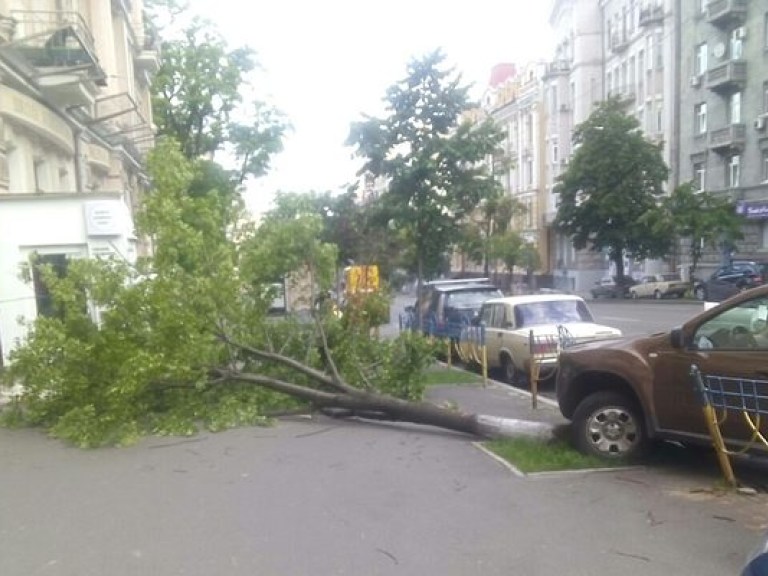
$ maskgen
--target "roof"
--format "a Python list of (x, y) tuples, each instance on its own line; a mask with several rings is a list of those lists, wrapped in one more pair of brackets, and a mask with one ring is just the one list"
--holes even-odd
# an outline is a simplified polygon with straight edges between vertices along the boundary
[(542, 302), (563, 301), (584, 301), (580, 296), (569, 294), (532, 294), (530, 295), (522, 295), (493, 298), (486, 301), (486, 303), (500, 303), (514, 305)]

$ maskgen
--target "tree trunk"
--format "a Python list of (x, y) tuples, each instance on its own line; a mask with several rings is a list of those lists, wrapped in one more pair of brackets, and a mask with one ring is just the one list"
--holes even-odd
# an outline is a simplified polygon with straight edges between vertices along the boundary
[(273, 361), (295, 370), (311, 378), (319, 388), (299, 385), (263, 375), (244, 372), (234, 369), (214, 371), (219, 385), (228, 381), (236, 381), (254, 384), (307, 401), (313, 406), (331, 414), (434, 426), (483, 438), (493, 438), (525, 436), (547, 439), (552, 437), (553, 427), (549, 424), (466, 413), (441, 407), (428, 402), (411, 402), (380, 393), (366, 391), (350, 386), (343, 381), (331, 361), (332, 376), (279, 354), (255, 349), (236, 343), (225, 337), (221, 337), (228, 343), (246, 353), (262, 360)]

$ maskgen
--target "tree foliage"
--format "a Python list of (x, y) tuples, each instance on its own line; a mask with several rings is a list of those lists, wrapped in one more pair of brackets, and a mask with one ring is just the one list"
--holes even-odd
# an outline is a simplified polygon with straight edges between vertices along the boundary
[(566, 171), (560, 177), (555, 190), (561, 197), (555, 224), (557, 228), (570, 236), (575, 248), (606, 252), (615, 265), (617, 276), (623, 276), (623, 257), (628, 254), (639, 259), (666, 255), (672, 239), (666, 234), (650, 234), (651, 225), (663, 217), (660, 206), (664, 183), (669, 173), (659, 146), (645, 139), (635, 118), (626, 114), (624, 103), (615, 97), (599, 104), (587, 120), (575, 128), (573, 136), (574, 153)]
[(414, 60), (408, 65), (406, 77), (388, 89), (385, 99), (387, 114), (385, 118), (368, 117), (352, 125), (347, 143), (355, 148), (357, 154), (365, 159), (361, 173), (386, 178), (388, 186), (381, 199), (382, 218), (386, 219), (393, 231), (402, 232), (405, 240), (413, 245), (419, 278), (436, 275), (450, 250), (460, 237), (461, 225), (484, 198), (493, 197), (499, 186), (483, 161), (497, 151), (503, 136), (490, 120), (478, 125), (462, 120), (462, 115), (470, 106), (467, 89), (453, 72), (444, 68), (444, 55), (437, 51), (419, 60)]
[[(52, 435), (85, 446), (131, 443), (146, 434), (192, 434), (201, 426), (214, 430), (240, 425), (265, 423), (272, 411), (311, 401), (323, 406), (358, 405), (373, 398), (382, 406), (399, 407), (397, 399), (419, 399), (423, 390), (419, 375), (431, 358), (431, 346), (420, 337), (408, 334), (394, 340), (381, 341), (370, 336), (370, 326), (330, 316), (322, 318), (322, 333), (314, 323), (269, 320), (266, 315), (270, 297), (263, 284), (274, 272), (318, 258), (308, 265), (321, 270), (323, 258), (333, 266), (334, 251), (317, 243), (311, 221), (295, 218), (271, 217), (260, 227), (232, 225), (240, 242), (233, 242), (219, 234), (219, 214), (209, 195), (190, 196), (188, 192), (196, 167), (169, 141), (152, 152), (149, 167), (155, 186), (138, 221), (139, 231), (155, 238), (156, 255), (133, 266), (114, 260), (79, 260), (72, 263), (65, 278), (43, 270), (59, 315), (35, 319), (26, 342), (12, 353), (6, 381), (23, 385), (22, 397), (9, 409), (15, 421), (46, 427)], [(99, 309), (98, 322), (89, 312)]]
[(685, 239), (691, 264), (690, 270), (691, 280), (706, 249), (719, 249), (723, 244), (730, 245), (742, 237), (741, 228), (741, 219), (736, 213), (735, 207), (732, 201), (707, 191), (696, 191), (689, 182), (677, 187), (664, 201), (664, 207), (669, 219), (659, 224), (668, 226), (671, 234), (680, 241)]
[(162, 45), (160, 68), (153, 80), (153, 115), (160, 135), (170, 137), (179, 142), (183, 155), (189, 159), (210, 157), (226, 148), (236, 159), (237, 167), (231, 174), (232, 183), (241, 185), (246, 178), (263, 176), (268, 170), (271, 158), (282, 149), (282, 139), (287, 126), (280, 112), (270, 105), (257, 100), (245, 101), (243, 95), (247, 88), (249, 75), (256, 67), (255, 53), (248, 47), (229, 49), (226, 42), (211, 23), (195, 17), (178, 38), (167, 40)]

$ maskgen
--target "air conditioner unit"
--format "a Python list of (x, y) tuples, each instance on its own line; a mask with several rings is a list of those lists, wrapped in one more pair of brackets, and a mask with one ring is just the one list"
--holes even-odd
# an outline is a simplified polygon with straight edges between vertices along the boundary
[(766, 126), (766, 120), (765, 116), (759, 116), (755, 119), (754, 124), (754, 126), (756, 130), (764, 130)]
[(690, 84), (692, 87), (696, 87), (700, 86), (701, 80), (701, 79), (700, 75), (695, 75), (690, 78)]
[(740, 39), (745, 39), (746, 37), (746, 28), (743, 26), (736, 28), (735, 32), (735, 36)]

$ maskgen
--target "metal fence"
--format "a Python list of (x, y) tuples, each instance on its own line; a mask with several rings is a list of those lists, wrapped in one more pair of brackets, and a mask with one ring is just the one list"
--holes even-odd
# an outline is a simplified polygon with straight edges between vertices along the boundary
[[(768, 449), (768, 438), (761, 427), (764, 418), (768, 418), (768, 380), (727, 377), (702, 373), (695, 363), (690, 371), (693, 384), (703, 411), (707, 428), (712, 440), (726, 482), (734, 487), (737, 483), (730, 460), (730, 456), (741, 454), (761, 445)], [(722, 432), (722, 428), (729, 416), (742, 419), (750, 434), (746, 442), (737, 449), (728, 446)]]

